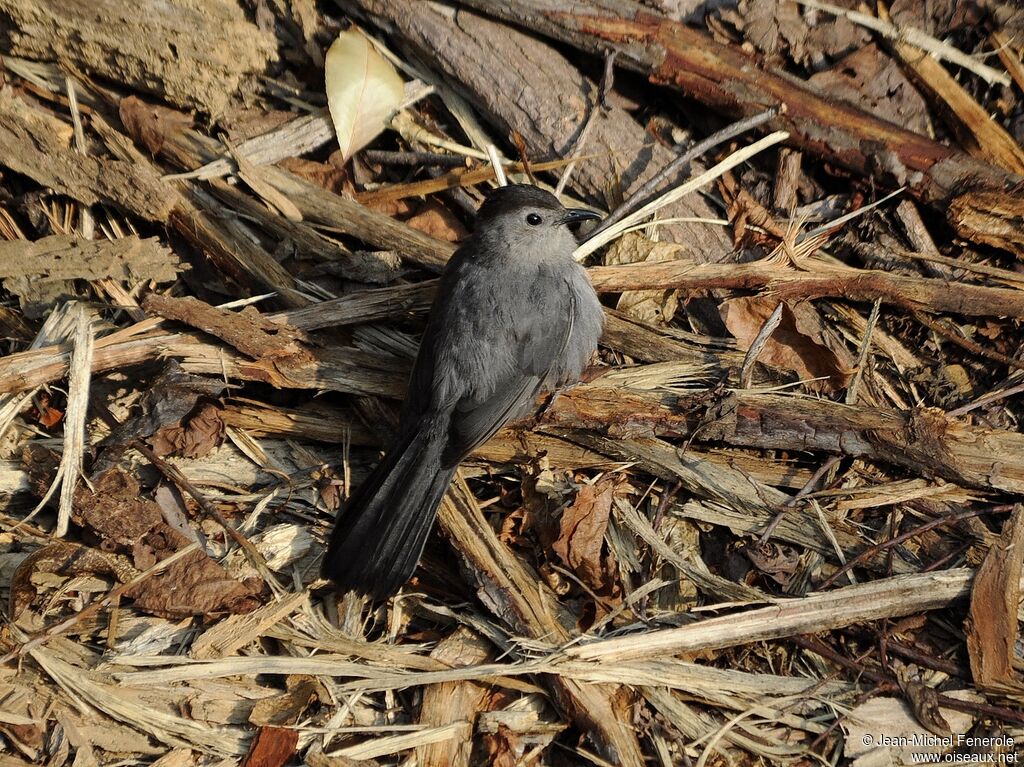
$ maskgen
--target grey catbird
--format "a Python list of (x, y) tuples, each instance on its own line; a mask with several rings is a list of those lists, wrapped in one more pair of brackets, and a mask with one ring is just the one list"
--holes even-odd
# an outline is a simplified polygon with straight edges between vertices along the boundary
[(459, 463), (510, 420), (528, 414), (539, 394), (577, 381), (597, 346), (603, 323), (603, 310), (583, 268), (572, 257), (577, 241), (569, 226), (599, 216), (586, 210), (564, 208), (551, 193), (526, 185), (510, 185), (491, 192), (479, 210), (473, 234), (456, 252), (444, 269), (412, 372), (396, 438), (380, 463), (337, 517), (322, 572), (340, 588), (378, 597), (391, 595), (413, 574), (434, 521), (438, 506)]

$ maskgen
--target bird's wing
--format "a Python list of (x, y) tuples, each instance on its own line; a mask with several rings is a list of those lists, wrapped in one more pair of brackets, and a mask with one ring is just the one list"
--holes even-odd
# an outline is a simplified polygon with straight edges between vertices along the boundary
[(557, 294), (547, 305), (548, 311), (531, 312), (514, 327), (515, 346), (514, 355), (515, 362), (509, 374), (498, 380), (492, 390), (471, 400), (460, 402), (452, 415), (449, 439), (443, 458), (444, 464), (448, 466), (458, 463), (471, 451), (488, 440), (509, 420), (525, 414), (543, 389), (550, 370), (557, 360), (564, 355), (572, 327), (575, 310), (574, 297), (571, 290), (566, 289)]

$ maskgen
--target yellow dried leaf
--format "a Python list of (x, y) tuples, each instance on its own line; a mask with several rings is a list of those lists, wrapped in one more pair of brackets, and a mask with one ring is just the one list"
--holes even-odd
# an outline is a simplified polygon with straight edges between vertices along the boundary
[(403, 81), (391, 63), (381, 56), (366, 37), (354, 27), (340, 34), (327, 53), (325, 63), (325, 82), (329, 108), (343, 157), (347, 160), (382, 132), (390, 118), (400, 106), (403, 95)]

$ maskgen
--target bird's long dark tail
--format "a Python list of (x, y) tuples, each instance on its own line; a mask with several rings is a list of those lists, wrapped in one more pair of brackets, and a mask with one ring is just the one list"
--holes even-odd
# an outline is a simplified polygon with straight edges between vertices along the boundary
[(341, 510), (336, 520), (322, 570), (324, 576), (332, 580), (342, 592), (351, 590), (377, 598), (390, 596), (411, 577), (419, 560), (442, 498), (450, 483), (455, 467), (443, 469), (439, 441), (420, 432), (398, 442), (382, 460), (353, 497)]

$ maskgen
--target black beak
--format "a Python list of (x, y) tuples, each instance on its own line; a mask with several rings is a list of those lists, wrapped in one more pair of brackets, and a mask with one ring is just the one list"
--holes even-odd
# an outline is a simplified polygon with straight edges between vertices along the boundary
[(601, 218), (600, 214), (589, 210), (572, 208), (573, 209), (567, 209), (565, 214), (560, 218), (560, 223), (571, 226), (586, 220), (598, 220)]

